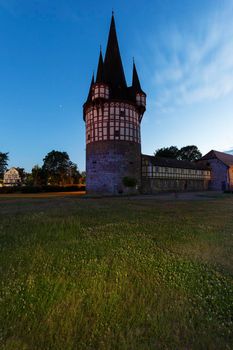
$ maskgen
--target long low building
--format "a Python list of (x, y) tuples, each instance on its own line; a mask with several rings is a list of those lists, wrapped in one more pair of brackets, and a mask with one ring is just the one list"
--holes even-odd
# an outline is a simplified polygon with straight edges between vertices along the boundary
[(208, 190), (210, 185), (211, 175), (211, 171), (209, 166), (202, 164), (191, 162), (178, 160), (174, 159), (151, 156), (147, 155), (142, 155), (142, 193), (154, 193), (162, 191), (199, 191)]

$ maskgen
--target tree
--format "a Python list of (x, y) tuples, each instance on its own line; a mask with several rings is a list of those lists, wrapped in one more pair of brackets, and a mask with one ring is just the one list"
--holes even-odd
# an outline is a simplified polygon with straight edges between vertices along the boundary
[(85, 185), (86, 181), (86, 172), (84, 171), (82, 171), (80, 175), (81, 175), (80, 180), (79, 178), (79, 183), (83, 185)]
[(43, 162), (42, 170), (44, 173), (48, 184), (59, 185), (64, 185), (69, 183), (73, 183), (74, 179), (75, 180), (79, 173), (77, 167), (77, 165), (70, 161), (70, 159), (67, 153), (68, 152), (63, 152), (53, 150), (53, 151), (49, 152), (43, 160), (44, 164)]
[(44, 172), (40, 166), (39, 165), (35, 165), (32, 169), (31, 174), (31, 181), (33, 186), (38, 186), (45, 185), (46, 183), (46, 177)]
[(70, 161), (70, 166), (69, 183), (72, 184), (78, 184), (81, 177), (81, 173), (80, 175), (78, 168), (76, 164)]
[(6, 171), (8, 163), (9, 157), (8, 158), (8, 153), (4, 153), (0, 152), (0, 178), (3, 178), (4, 174), (5, 170)]
[(195, 161), (201, 158), (203, 156), (197, 147), (198, 146), (193, 145), (189, 145), (189, 146), (182, 147), (179, 151), (179, 154), (178, 159), (183, 160), (191, 161)]
[(194, 161), (199, 159), (203, 156), (197, 147), (198, 146), (193, 145), (190, 145), (183, 147), (179, 150), (176, 146), (173, 146), (161, 148), (157, 150), (156, 151), (154, 155), (159, 157), (170, 158), (179, 160)]
[(155, 156), (167, 158), (178, 159), (179, 149), (175, 146), (171, 146), (169, 147), (164, 147), (156, 150), (154, 154)]
[(28, 173), (26, 173), (24, 168), (16, 167), (17, 172), (18, 171), (21, 181), (22, 185), (23, 184), (26, 182), (27, 174)]
[(124, 177), (122, 181), (124, 186), (127, 187), (132, 188), (136, 187), (137, 183), (137, 179), (133, 177), (129, 177), (127, 176), (125, 177)]

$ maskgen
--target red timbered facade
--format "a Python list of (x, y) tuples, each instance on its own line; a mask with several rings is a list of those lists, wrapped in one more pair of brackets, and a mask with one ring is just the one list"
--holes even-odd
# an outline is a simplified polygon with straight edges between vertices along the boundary
[(140, 123), (139, 114), (137, 110), (134, 105), (130, 105), (129, 103), (112, 102), (110, 103), (105, 103), (101, 105), (93, 106), (87, 108), (86, 113), (86, 143), (88, 144), (92, 142), (100, 141), (115, 140), (130, 141), (140, 143)]

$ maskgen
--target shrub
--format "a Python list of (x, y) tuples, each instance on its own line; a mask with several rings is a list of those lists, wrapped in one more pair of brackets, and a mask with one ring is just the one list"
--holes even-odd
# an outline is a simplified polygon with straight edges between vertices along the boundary
[(4, 187), (0, 188), (0, 194), (17, 193), (35, 193), (54, 192), (73, 192), (77, 191), (82, 192), (80, 191), (85, 191), (85, 186), (83, 185), (75, 186), (77, 185), (69, 186), (64, 186), (47, 185), (43, 186), (32, 186), (12, 187)]
[(20, 188), (20, 192), (23, 193), (40, 193), (41, 191), (41, 187), (39, 186), (24, 186)]
[(20, 187), (16, 186), (9, 187), (5, 186), (7, 187), (1, 187), (0, 190), (0, 194), (7, 194), (20, 192)]
[(137, 180), (135, 178), (126, 176), (126, 177), (123, 178), (123, 185), (126, 187), (136, 187), (137, 183)]

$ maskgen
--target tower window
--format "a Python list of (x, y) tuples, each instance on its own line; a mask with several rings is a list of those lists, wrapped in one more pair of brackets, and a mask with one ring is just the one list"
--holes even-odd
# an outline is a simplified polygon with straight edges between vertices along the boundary
[(115, 136), (118, 137), (119, 137), (119, 130), (115, 130)]
[(122, 109), (120, 112), (120, 117), (125, 117), (125, 113)]

